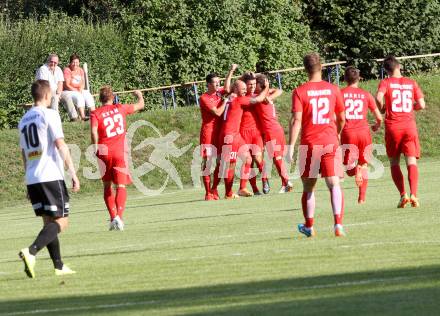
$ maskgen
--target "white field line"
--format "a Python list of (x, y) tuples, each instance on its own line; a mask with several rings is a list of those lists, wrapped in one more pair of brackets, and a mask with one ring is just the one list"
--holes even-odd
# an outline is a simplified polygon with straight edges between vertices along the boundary
[[(397, 283), (424, 278), (427, 276), (414, 276), (412, 277), (404, 277), (382, 278), (376, 278), (364, 280), (354, 281), (339, 282), (323, 284), (319, 284), (308, 286), (295, 287), (286, 289), (279, 289), (275, 288), (271, 289), (264, 289), (255, 291), (251, 291), (251, 293), (243, 292), (235, 294), (237, 296), (253, 295), (284, 292), (324, 289), (355, 286), (368, 285), (378, 283)], [(79, 306), (73, 307), (65, 307), (49, 309), (37, 309), (33, 310), (12, 312), (3, 314), (4, 316), (26, 315), (52, 313), (58, 312), (79, 311), (79, 310), (84, 311), (100, 309), (112, 309), (124, 307), (150, 305), (161, 302), (152, 300), (150, 301), (129, 302), (121, 303)], [(206, 297), (213, 297), (209, 293)]]

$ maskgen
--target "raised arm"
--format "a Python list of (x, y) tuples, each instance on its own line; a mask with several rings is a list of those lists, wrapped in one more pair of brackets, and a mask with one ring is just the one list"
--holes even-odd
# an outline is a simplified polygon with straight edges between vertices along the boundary
[(227, 95), (228, 94), (231, 92), (231, 81), (233, 74), (238, 67), (238, 65), (236, 64), (232, 64), (228, 73), (225, 79), (224, 85), (224, 89)]
[(134, 108), (135, 111), (139, 111), (143, 109), (145, 105), (143, 97), (142, 92), (138, 90), (135, 90), (133, 93), (133, 95), (135, 95), (137, 99), (137, 102), (133, 104)]
[(259, 95), (251, 99), (250, 102), (252, 104), (259, 103), (263, 102), (266, 98), (269, 91), (269, 83), (267, 79), (265, 81), (265, 89), (261, 91)]

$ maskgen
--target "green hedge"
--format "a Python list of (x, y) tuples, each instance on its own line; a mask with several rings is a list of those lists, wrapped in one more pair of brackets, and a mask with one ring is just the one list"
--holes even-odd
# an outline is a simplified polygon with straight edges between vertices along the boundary
[(30, 101), (30, 86), (35, 77), (35, 70), (44, 63), (49, 53), (54, 52), (60, 56), (60, 67), (65, 67), (68, 63), (69, 56), (74, 52), (78, 53), (83, 61), (88, 63), (92, 75), (91, 80), (92, 89), (104, 84), (111, 84), (118, 88), (124, 88), (127, 54), (127, 48), (120, 30), (111, 24), (90, 24), (79, 18), (68, 17), (63, 14), (53, 14), (39, 19), (30, 18), (13, 22), (4, 17), (0, 21), (0, 88), (0, 128), (14, 127), (23, 113), (22, 104)]
[[(378, 76), (380, 64), (373, 62), (371, 58), (380, 58), (392, 53), (399, 56), (424, 54), (440, 51), (440, 1), (413, 0), (409, 1), (401, 0), (392, 1), (366, 0), (315, 0), (317, 1), (303, 1), (303, 14), (308, 18), (314, 39), (319, 45), (320, 49), (328, 59), (352, 60), (353, 64), (360, 66), (363, 71), (363, 76), (370, 77)], [(406, 71), (411, 72), (431, 69), (440, 65), (440, 58), (429, 58), (421, 60), (410, 60), (403, 63)]]

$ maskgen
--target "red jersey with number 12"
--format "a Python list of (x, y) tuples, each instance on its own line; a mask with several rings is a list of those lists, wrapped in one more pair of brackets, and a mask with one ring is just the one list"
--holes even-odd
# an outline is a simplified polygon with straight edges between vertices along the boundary
[(340, 90), (344, 99), (345, 111), (345, 117), (346, 119), (344, 127), (344, 131), (350, 130), (354, 130), (359, 131), (364, 130), (369, 131), (368, 119), (367, 117), (368, 109), (373, 112), (376, 108), (376, 104), (374, 99), (372, 95), (368, 92), (360, 88), (350, 87), (346, 87)]
[(318, 82), (308, 82), (295, 89), (292, 94), (292, 113), (297, 112), (302, 112), (301, 144), (314, 145), (338, 144), (338, 136), (335, 121), (335, 113), (339, 113), (344, 111), (344, 106), (342, 96), (338, 87), (325, 81)]
[(99, 108), (92, 112), (90, 118), (92, 127), (98, 127), (98, 143), (106, 145), (109, 151), (109, 155), (119, 151), (122, 152), (125, 147), (126, 123), (126, 116), (135, 112), (134, 105), (119, 104), (106, 105)]
[(385, 122), (386, 126), (400, 128), (404, 129), (410, 127), (415, 127), (415, 122), (413, 109), (413, 105), (416, 100), (424, 97), (422, 92), (417, 83), (413, 80), (405, 77), (397, 78), (390, 77), (381, 81), (379, 85), (378, 91), (384, 93), (386, 111)]

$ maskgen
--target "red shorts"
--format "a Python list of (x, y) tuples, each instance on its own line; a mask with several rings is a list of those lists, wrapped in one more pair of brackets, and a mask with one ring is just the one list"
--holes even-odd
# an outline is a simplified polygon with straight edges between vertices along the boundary
[(262, 135), (260, 131), (256, 128), (252, 129), (246, 129), (240, 130), (240, 134), (246, 144), (248, 144), (252, 155), (257, 155), (262, 153), (264, 145)]
[(200, 134), (200, 144), (201, 146), (200, 153), (203, 158), (211, 157), (215, 157), (219, 151), (218, 147), (219, 143), (218, 136), (218, 131), (214, 129), (215, 130), (209, 130), (201, 129)]
[(129, 173), (128, 162), (127, 155), (123, 156), (119, 155), (118, 156), (106, 155), (98, 155), (98, 163), (103, 181), (109, 182), (110, 181), (116, 184), (126, 185), (131, 183), (131, 177)]
[(338, 145), (339, 144), (316, 145), (308, 144), (303, 144), (299, 146), (299, 160), (297, 163), (299, 166), (299, 171), (302, 178), (317, 178), (320, 173), (322, 177), (338, 176), (342, 178), (343, 174), (341, 152)]
[(359, 165), (367, 164), (369, 159), (372, 155), (372, 140), (371, 135), (369, 130), (361, 131), (353, 129), (353, 130), (342, 131), (341, 136), (341, 146), (343, 147), (344, 157), (343, 164), (347, 165), (351, 164), (357, 160)]
[(237, 134), (232, 134), (222, 135), (220, 139), (223, 140), (223, 145), (221, 149), (221, 156), (223, 161), (228, 162), (236, 162), (238, 156), (244, 159), (245, 155), (249, 155), (249, 147), (244, 141), (239, 133), (235, 133)]
[(385, 127), (385, 139), (387, 156), (390, 158), (398, 157), (402, 153), (406, 156), (410, 156), (420, 158), (420, 146), (418, 134), (417, 129), (409, 128), (411, 129), (395, 129)]
[(284, 131), (281, 127), (281, 129), (277, 129), (266, 131), (264, 135), (265, 139), (265, 141), (266, 149), (270, 158), (282, 157), (284, 154), (285, 144), (286, 146), (285, 139)]

